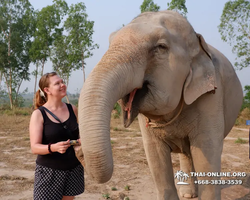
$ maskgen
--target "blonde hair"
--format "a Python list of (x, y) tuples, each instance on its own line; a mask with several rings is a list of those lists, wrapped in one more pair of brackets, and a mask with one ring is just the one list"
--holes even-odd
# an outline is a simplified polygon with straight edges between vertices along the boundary
[(35, 109), (36, 109), (41, 106), (45, 104), (47, 101), (47, 95), (45, 91), (44, 93), (44, 88), (49, 86), (50, 83), (49, 80), (50, 77), (57, 75), (57, 73), (55, 72), (49, 72), (51, 73), (47, 73), (42, 76), (39, 81), (39, 88), (37, 92), (36, 91), (35, 100)]

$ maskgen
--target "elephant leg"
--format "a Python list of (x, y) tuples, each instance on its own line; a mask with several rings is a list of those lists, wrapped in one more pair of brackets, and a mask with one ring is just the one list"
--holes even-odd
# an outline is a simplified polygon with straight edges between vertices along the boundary
[[(190, 177), (189, 177), (187, 181), (184, 181), (190, 184), (188, 185), (182, 185), (178, 186), (178, 190), (180, 197), (191, 198), (197, 197), (197, 189), (198, 189), (196, 184), (195, 183), (196, 177), (192, 176)], [(180, 169), (184, 172), (188, 174), (190, 174), (190, 172), (194, 172), (193, 162), (191, 156), (188, 156), (184, 154), (180, 153), (179, 155), (180, 165)]]
[[(204, 131), (203, 134), (198, 135), (194, 138), (196, 139), (191, 140), (191, 153), (193, 160), (195, 171), (196, 172), (200, 172), (204, 173), (211, 172), (220, 172), (221, 168), (221, 155), (223, 147), (223, 138), (219, 136), (219, 132), (222, 136), (223, 135), (223, 131), (215, 131), (213, 132), (217, 134), (210, 133), (209, 131)], [(212, 184), (198, 184), (198, 199), (201, 200), (221, 200), (221, 189), (220, 185)], [(198, 181), (201, 180), (206, 180), (210, 181), (213, 180), (218, 180), (221, 178), (219, 177), (213, 177), (203, 176), (201, 177), (197, 177)]]
[(140, 113), (138, 117), (139, 119), (140, 126), (142, 133), (143, 143), (148, 163), (154, 182), (156, 186), (157, 192), (157, 200), (179, 200), (174, 182), (174, 178), (172, 164), (170, 148), (163, 140), (156, 136), (159, 132), (156, 133), (153, 128), (146, 128), (145, 118)]

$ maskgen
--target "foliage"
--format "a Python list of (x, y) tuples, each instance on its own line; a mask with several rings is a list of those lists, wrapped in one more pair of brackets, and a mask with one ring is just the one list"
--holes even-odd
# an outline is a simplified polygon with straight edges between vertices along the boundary
[(239, 137), (238, 138), (235, 142), (236, 143), (243, 144), (247, 143), (247, 141)]
[(127, 191), (131, 190), (130, 189), (130, 186), (128, 185), (126, 185), (124, 189)]
[(244, 101), (248, 106), (250, 109), (250, 85), (245, 85), (244, 90), (246, 92), (244, 97)]
[(116, 111), (119, 116), (120, 116), (121, 112), (121, 108), (118, 102), (116, 102), (114, 106), (114, 110)]
[(110, 199), (110, 195), (107, 193), (108, 194), (104, 194), (101, 196), (105, 199)]
[[(41, 63), (42, 67), (41, 72), (41, 74), (43, 74), (44, 66), (45, 63), (48, 59), (50, 55), (51, 46), (53, 43), (55, 39), (55, 37), (63, 31), (63, 28), (60, 27), (61, 22), (63, 18), (67, 13), (68, 8), (67, 3), (63, 0), (53, 0), (54, 4), (53, 5), (49, 5), (43, 8), (39, 11), (35, 11), (35, 20), (34, 24), (35, 28), (34, 39), (31, 46), (30, 51), (32, 62), (37, 64)], [(38, 72), (36, 68), (34, 75), (36, 76)]]
[[(117, 191), (117, 188), (115, 187), (111, 187), (112, 192), (113, 191)], [(111, 141), (111, 143), (112, 143), (112, 142)]]
[(232, 51), (237, 54), (236, 62), (235, 63), (235, 67), (238, 69), (242, 69), (249, 66), (250, 64), (250, 31), (249, 33), (250, 25), (250, 1), (246, 0), (237, 0), (233, 1), (229, 1), (225, 4), (222, 15), (221, 16), (221, 22), (219, 26), (218, 26), (221, 36), (222, 40), (229, 43), (233, 47)]
[(8, 105), (7, 107), (9, 99), (8, 96), (8, 94), (1, 86), (0, 84), (0, 103), (1, 107), (0, 105), (0, 110), (4, 108), (8, 108)]
[(23, 80), (29, 80), (29, 63), (30, 65), (29, 49), (31, 44), (30, 40), (32, 36), (32, 26), (31, 26), (33, 19), (33, 8), (28, 0), (18, 0), (12, 1), (6, 0), (2, 0), (0, 3), (0, 14), (1, 12), (0, 21), (0, 70), (3, 75), (7, 90), (10, 102), (10, 107), (13, 108), (14, 104), (17, 100), (19, 92), (20, 87)]
[(141, 6), (140, 5), (141, 13), (149, 11), (155, 12), (159, 11), (160, 7), (161, 6), (157, 6), (157, 4), (155, 4), (153, 0), (144, 0)]
[(242, 108), (241, 106), (241, 111), (245, 109), (246, 108), (250, 108), (250, 86), (248, 85), (247, 84), (244, 88), (245, 95), (243, 99)]
[(70, 67), (69, 56), (68, 52), (68, 48), (66, 40), (66, 36), (65, 36), (61, 34), (56, 37), (52, 48), (51, 55), (51, 60), (53, 64), (53, 68), (58, 74), (65, 82), (68, 87), (69, 79), (72, 70)]
[(173, 10), (177, 11), (181, 14), (186, 17), (186, 15), (188, 12), (185, 4), (186, 2), (186, 0), (173, 0), (169, 3), (167, 3), (168, 7), (168, 10)]
[(240, 125), (246, 125), (246, 120), (250, 120), (250, 108), (247, 107), (243, 109), (240, 113), (236, 121), (235, 125), (239, 126)]
[[(37, 80), (39, 73), (43, 74), (45, 64), (48, 59), (52, 61), (54, 70), (68, 83), (72, 70), (85, 69), (85, 59), (93, 55), (91, 51), (99, 46), (93, 42), (92, 38), (94, 22), (87, 20), (86, 8), (84, 3), (73, 4), (69, 7), (65, 0), (53, 0), (53, 4), (45, 7), (40, 10), (35, 11), (28, 0), (1, 0), (0, 4), (0, 83), (4, 81), (8, 95), (10, 103), (10, 107), (16, 106), (20, 106), (23, 102), (20, 96), (20, 86), (24, 80), (30, 80), (29, 68), (30, 62), (34, 63), (36, 67), (32, 74), (35, 78), (34, 95), (36, 91)], [(84, 73), (84, 81), (85, 79), (85, 71)], [(65, 21), (66, 16), (68, 17)]]
[(9, 108), (11, 107), (7, 108), (1, 108), (0, 106), (0, 114), (2, 114), (10, 116), (30, 116), (32, 112), (33, 111), (29, 108), (18, 108), (16, 107), (12, 109)]
[[(30, 55), (32, 62), (36, 65), (36, 69), (31, 73), (35, 76), (34, 95), (34, 99), (35, 97), (37, 81), (39, 66), (41, 66), (41, 75), (43, 75), (44, 67), (46, 62), (50, 56), (51, 52), (51, 47), (56, 37), (62, 33), (63, 29), (60, 25), (63, 18), (67, 14), (68, 7), (67, 3), (63, 0), (54, 0), (52, 5), (49, 5), (34, 13), (34, 21), (33, 25), (35, 29), (34, 38), (30, 50)], [(32, 104), (35, 105), (35, 100)]]
[(66, 39), (67, 44), (69, 65), (71, 70), (77, 70), (81, 69), (83, 70), (84, 78), (84, 83), (85, 81), (85, 60), (93, 55), (92, 50), (96, 49), (94, 48), (99, 48), (98, 44), (94, 44), (93, 40), (92, 40), (94, 21), (91, 21), (87, 20), (88, 16), (86, 12), (86, 8), (85, 4), (82, 2), (76, 4), (72, 4), (69, 9), (68, 16), (64, 24), (65, 29), (68, 33), (68, 35)]

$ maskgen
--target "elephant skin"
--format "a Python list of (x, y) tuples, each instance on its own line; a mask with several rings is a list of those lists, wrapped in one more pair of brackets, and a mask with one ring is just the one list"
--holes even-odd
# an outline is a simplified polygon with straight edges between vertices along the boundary
[[(243, 97), (242, 87), (231, 64), (225, 56), (213, 47), (206, 43), (202, 35), (196, 33), (188, 21), (175, 11), (161, 11), (159, 12), (145, 12), (136, 17), (127, 25), (109, 36), (110, 44), (109, 48), (102, 58), (92, 71), (86, 80), (81, 91), (79, 102), (79, 126), (86, 171), (97, 183), (105, 183), (112, 177), (113, 169), (113, 160), (110, 139), (110, 126), (111, 112), (118, 99), (123, 111), (124, 126), (128, 127), (133, 121), (138, 116), (144, 147), (148, 163), (157, 191), (157, 200), (179, 200), (175, 183), (171, 157), (171, 152), (180, 154), (180, 170), (188, 174), (192, 172), (221, 172), (221, 157), (223, 146), (223, 140), (233, 127), (241, 106)], [(179, 196), (194, 197), (204, 200), (221, 200), (220, 185), (198, 185), (198, 190), (194, 182), (195, 178), (191, 177), (186, 181), (190, 184), (178, 188)], [(220, 179), (218, 177), (197, 177), (198, 180)]]

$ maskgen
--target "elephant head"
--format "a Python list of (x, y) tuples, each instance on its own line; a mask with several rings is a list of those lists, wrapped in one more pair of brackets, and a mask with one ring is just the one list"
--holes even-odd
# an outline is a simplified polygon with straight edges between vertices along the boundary
[(92, 71), (84, 84), (80, 95), (79, 104), (79, 126), (87, 173), (98, 182), (102, 183), (107, 181), (111, 178), (113, 170), (113, 162), (110, 138), (110, 124), (111, 112), (115, 103), (120, 99), (124, 112), (124, 126), (128, 127), (139, 113), (152, 116), (158, 116), (165, 115), (175, 110), (183, 96), (185, 103), (189, 105), (206, 92), (216, 89), (215, 76), (215, 69), (213, 65), (208, 47), (202, 36), (196, 33), (186, 19), (176, 12), (170, 11), (162, 11), (160, 12), (148, 12), (141, 14), (124, 27), (110, 35), (110, 44), (109, 48), (102, 58)]

